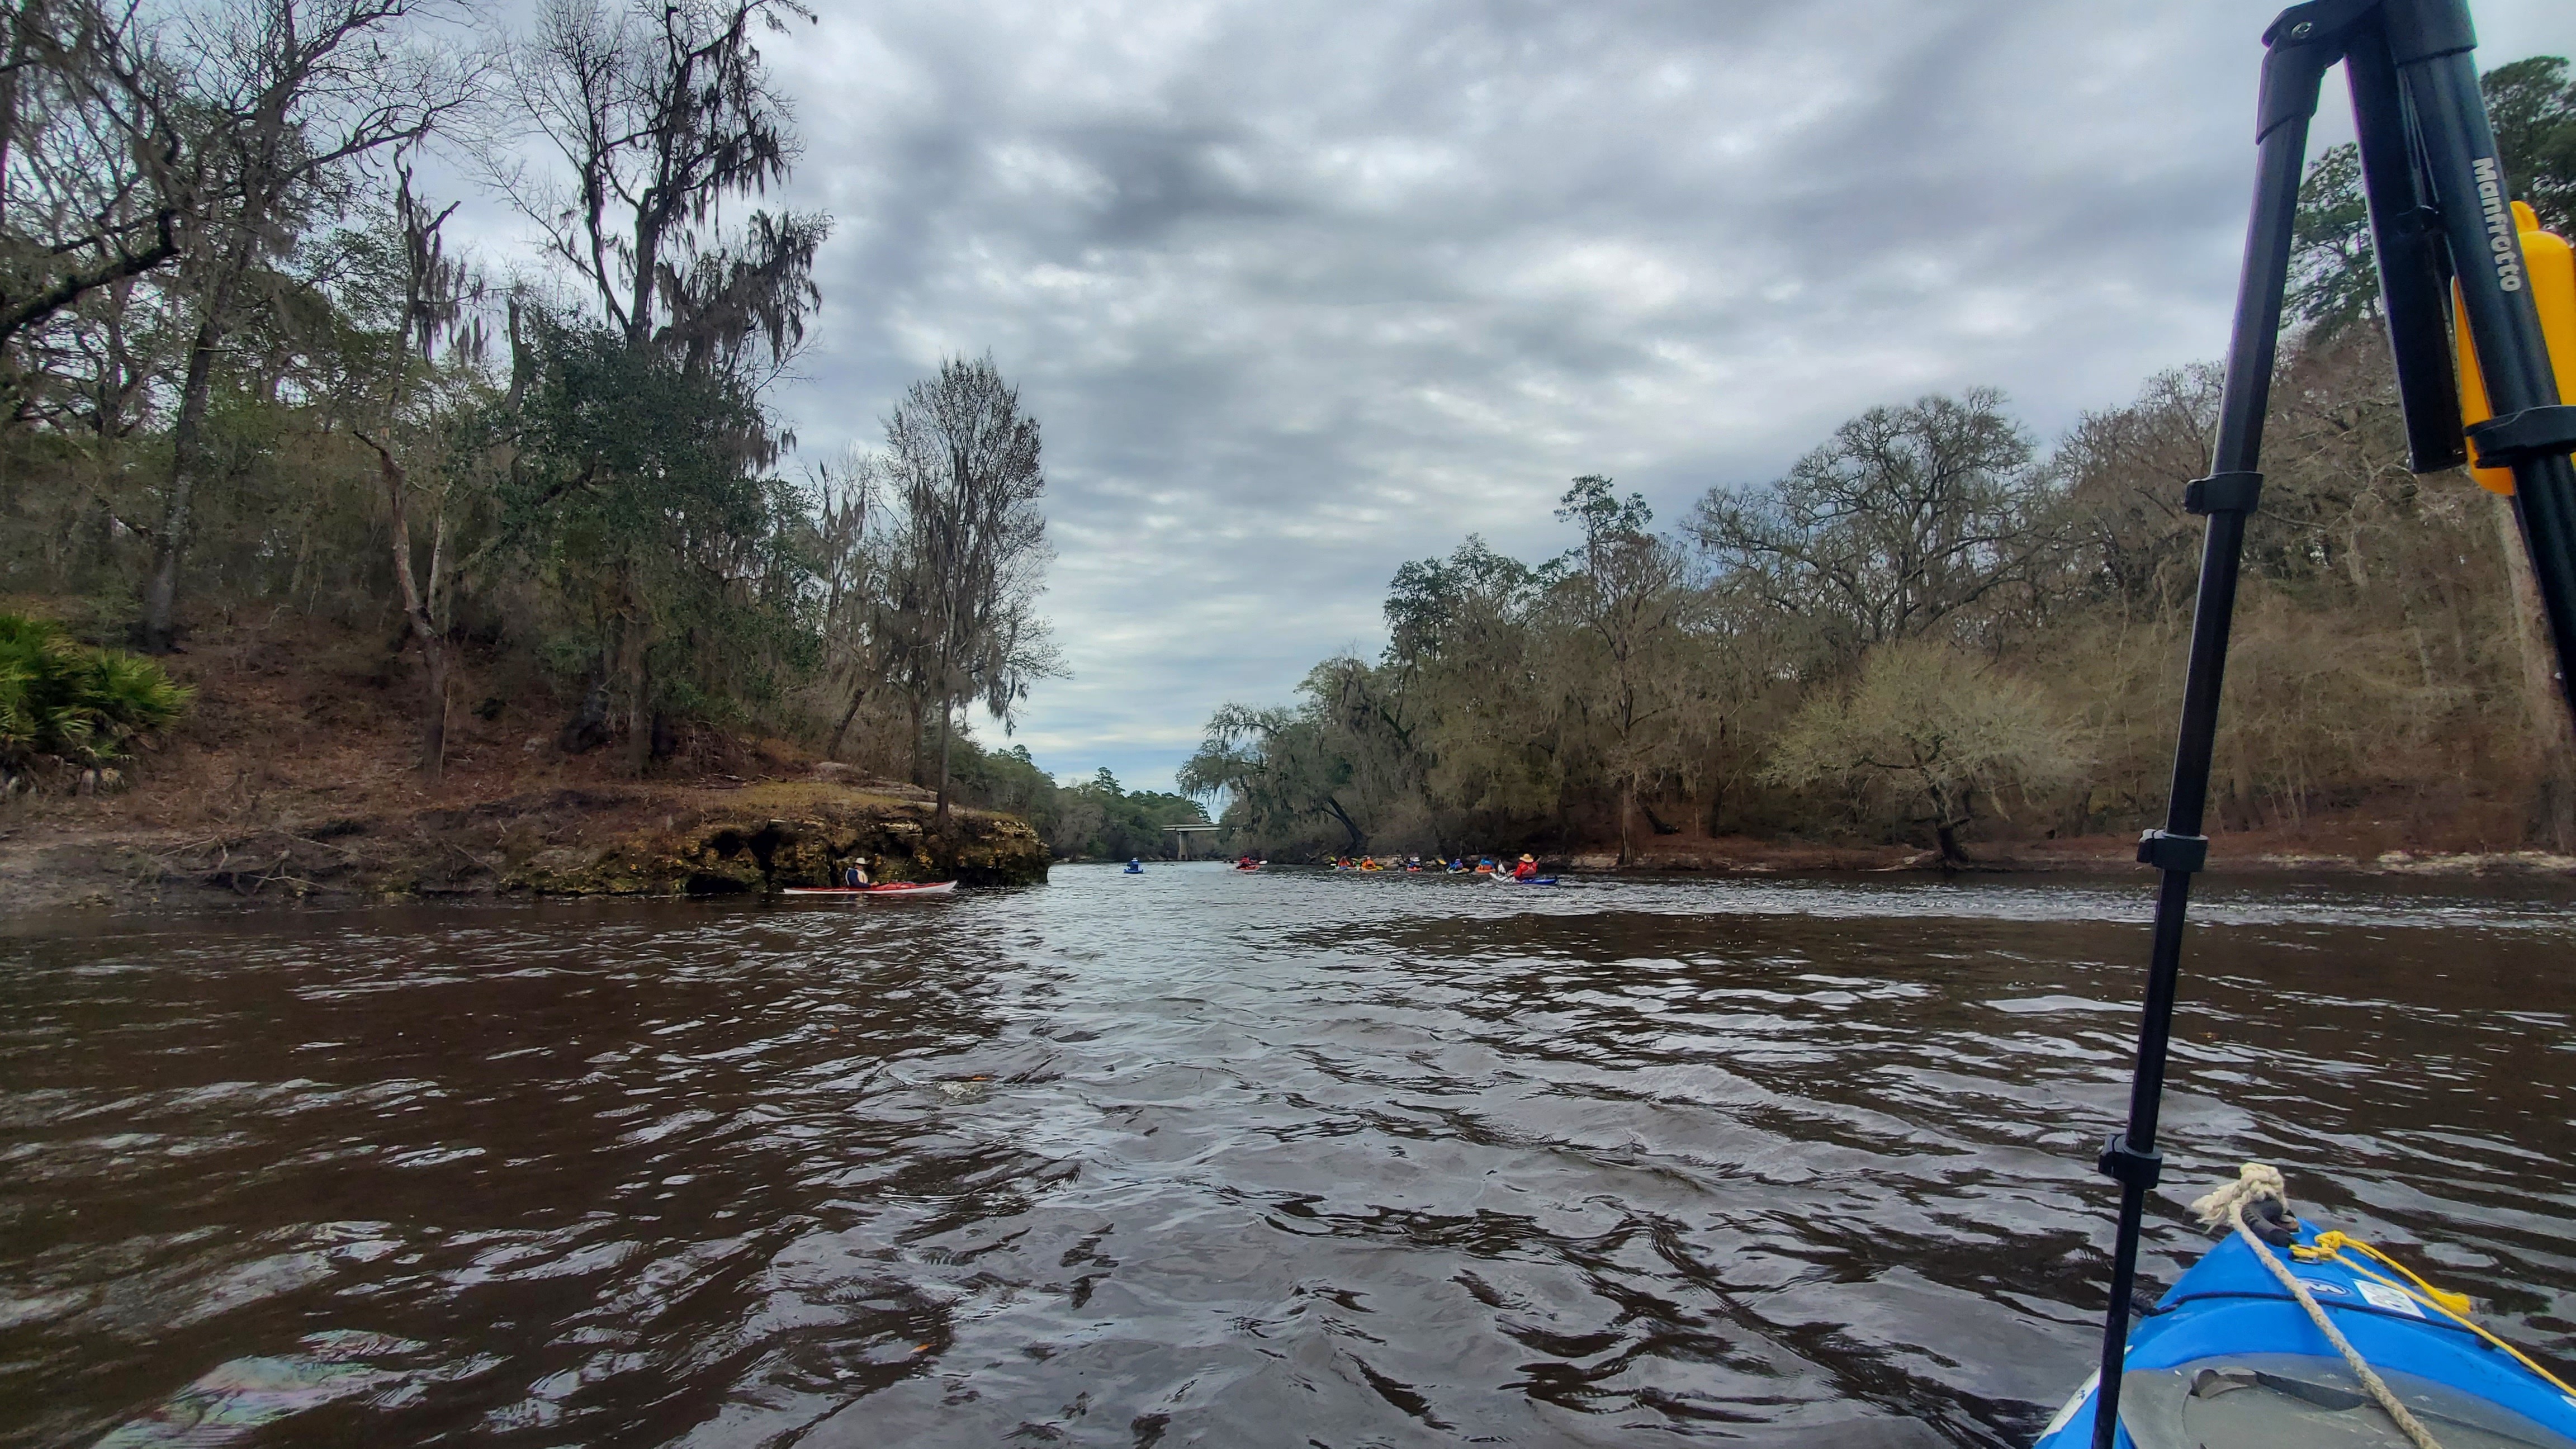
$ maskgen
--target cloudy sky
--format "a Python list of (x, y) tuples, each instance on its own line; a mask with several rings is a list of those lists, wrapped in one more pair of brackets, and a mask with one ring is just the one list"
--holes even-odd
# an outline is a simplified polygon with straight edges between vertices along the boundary
[[(1706, 488), (1762, 482), (1858, 409), (1984, 382), (2001, 386), (2041, 437), (2131, 395), (2146, 374), (2221, 350), (2249, 184), (2258, 34), (2275, 7), (2202, 0), (2142, 4), (1845, 0), (1297, 0), (818, 0), (822, 22), (766, 47), (807, 144), (788, 201), (834, 213), (815, 348), (781, 398), (811, 459), (869, 439), (900, 388), (950, 354), (991, 352), (1045, 427), (1054, 564), (1050, 610), (1073, 677), (1041, 687), (1017, 736), (1060, 776), (1108, 765), (1129, 785), (1163, 788), (1220, 701), (1279, 702), (1323, 655), (1382, 643), (1377, 603), (1394, 568), (1475, 533), (1530, 559), (1568, 543), (1550, 509), (1572, 474), (1608, 472), (1675, 521)], [(2483, 0), (2481, 62), (2576, 50), (2576, 7), (2559, 0)], [(2316, 144), (2349, 134), (2336, 80)]]

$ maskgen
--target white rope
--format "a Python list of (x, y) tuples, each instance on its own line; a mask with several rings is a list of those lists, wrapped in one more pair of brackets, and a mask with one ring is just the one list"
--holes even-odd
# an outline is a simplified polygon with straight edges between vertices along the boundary
[(2286, 1214), (2288, 1206), (2285, 1181), (2279, 1171), (2265, 1164), (2244, 1164), (2236, 1181), (2221, 1185), (2189, 1206), (2207, 1228), (2231, 1225), (2273, 1275), (2287, 1289), (2352, 1370), (2367, 1394), (2384, 1410), (2417, 1449), (2443, 1449), (2440, 1444), (2345, 1338), (2303, 1283), (2253, 1230), (2244, 1216), (2247, 1205), (2267, 1198), (2280, 1201)]

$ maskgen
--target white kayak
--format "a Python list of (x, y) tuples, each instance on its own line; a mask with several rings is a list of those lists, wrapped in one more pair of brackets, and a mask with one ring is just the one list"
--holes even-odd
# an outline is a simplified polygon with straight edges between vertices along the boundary
[(893, 882), (861, 887), (784, 887), (780, 894), (803, 897), (884, 897), (934, 895), (952, 892), (959, 883), (954, 880), (921, 883)]

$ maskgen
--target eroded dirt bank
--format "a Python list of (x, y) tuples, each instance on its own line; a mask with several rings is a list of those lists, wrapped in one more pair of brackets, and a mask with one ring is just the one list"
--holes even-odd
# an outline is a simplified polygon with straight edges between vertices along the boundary
[(0, 843), (0, 912), (80, 905), (123, 906), (305, 900), (334, 897), (447, 896), (515, 893), (610, 895), (754, 893), (795, 884), (828, 885), (843, 862), (862, 858), (879, 880), (957, 879), (970, 886), (1043, 881), (1048, 855), (1033, 831), (1015, 817), (956, 810), (945, 835), (935, 830), (929, 803), (831, 781), (771, 781), (728, 788), (651, 784), (548, 789), (461, 805), (201, 831), (44, 821), (19, 824)]
[(445, 780), (430, 788), (414, 767), (413, 675), (375, 639), (290, 619), (259, 626), (205, 626), (171, 666), (199, 694), (195, 709), (170, 736), (123, 763), (116, 791), (81, 794), (66, 777), (0, 805), (0, 915), (70, 906), (136, 907), (502, 893), (717, 894), (828, 882), (842, 862), (862, 856), (878, 878), (997, 885), (1044, 880), (1048, 851), (1028, 825), (1012, 817), (959, 808), (940, 832), (928, 792), (823, 760), (791, 742), (685, 730), (639, 777), (614, 747), (567, 754), (558, 739), (564, 706), (537, 680), (466, 666), (456, 678)]

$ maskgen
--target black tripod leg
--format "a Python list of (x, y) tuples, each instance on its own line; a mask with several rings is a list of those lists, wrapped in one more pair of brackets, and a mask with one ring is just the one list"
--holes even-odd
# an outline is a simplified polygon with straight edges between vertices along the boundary
[(2266, 63), (2258, 174), (2233, 326), (2211, 475), (2187, 489), (2185, 507), (2208, 517), (2167, 824), (2141, 841), (2140, 860), (2160, 868), (2146, 1004), (2142, 1014), (2127, 1129), (2108, 1144), (2098, 1165), (2122, 1187), (2091, 1441), (2099, 1449), (2112, 1447), (2145, 1198), (2161, 1171), (2156, 1136), (2191, 879), (2207, 853), (2202, 826), (2245, 524), (2259, 491), (2258, 457), (2273, 368), (2307, 133), (2325, 64), (2335, 57), (2324, 49), (2277, 42)]
[(2381, 296), (2408, 437), (2410, 471), (2420, 474), (2450, 468), (2465, 460), (2458, 381), (2453, 366), (2450, 289), (2437, 213), (2416, 167), (2411, 123), (2385, 33), (2367, 28), (2349, 38), (2345, 58)]

